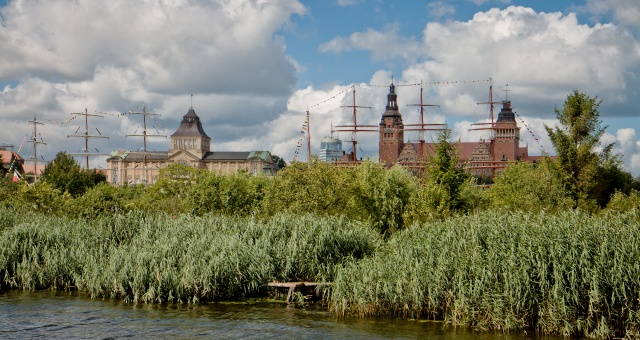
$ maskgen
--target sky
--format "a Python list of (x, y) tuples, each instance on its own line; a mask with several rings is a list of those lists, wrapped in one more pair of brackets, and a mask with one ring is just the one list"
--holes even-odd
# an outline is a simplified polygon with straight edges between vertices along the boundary
[[(614, 151), (622, 156), (624, 167), (636, 177), (640, 175), (640, 95), (640, 0), (437, 0), (433, 1), (357, 0), (151, 0), (136, 1), (48, 0), (0, 0), (0, 143), (11, 144), (26, 160), (33, 155), (33, 125), (28, 122), (36, 117), (38, 142), (38, 159), (49, 161), (59, 152), (85, 153), (84, 139), (72, 137), (86, 132), (84, 116), (72, 114), (88, 112), (89, 135), (110, 137), (89, 139), (89, 151), (105, 155), (114, 150), (143, 150), (143, 139), (132, 135), (143, 133), (143, 116), (126, 113), (145, 110), (156, 115), (147, 117), (147, 135), (147, 151), (166, 151), (169, 147), (169, 136), (175, 132), (183, 115), (193, 106), (212, 142), (212, 151), (241, 151), (268, 150), (290, 162), (302, 135), (298, 160), (306, 160), (306, 132), (310, 132), (312, 154), (317, 154), (321, 139), (331, 134), (332, 126), (352, 124), (354, 94), (356, 99), (358, 124), (378, 125), (385, 108), (389, 86), (393, 80), (405, 124), (418, 123), (421, 88), (426, 107), (426, 122), (449, 124), (457, 141), (476, 141), (489, 137), (487, 131), (470, 130), (473, 124), (490, 120), (489, 99), (489, 86), (493, 87), (493, 101), (511, 100), (521, 132), (521, 146), (528, 146), (530, 155), (555, 154), (544, 127), (556, 127), (555, 111), (575, 89), (601, 100), (600, 111), (603, 127), (607, 127), (601, 143), (615, 143)], [(357, 133), (358, 156), (377, 159), (378, 133)], [(336, 131), (346, 151), (350, 153), (352, 134)], [(106, 155), (91, 156), (90, 167), (106, 167)], [(310, 117), (310, 131), (302, 130), (307, 110)], [(405, 135), (410, 141), (422, 137), (413, 132)], [(429, 141), (435, 139), (434, 132), (421, 136)]]

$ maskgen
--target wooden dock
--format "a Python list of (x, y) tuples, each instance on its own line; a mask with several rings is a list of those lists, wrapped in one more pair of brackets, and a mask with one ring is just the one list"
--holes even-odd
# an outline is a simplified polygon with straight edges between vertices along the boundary
[(296, 289), (300, 291), (307, 292), (313, 290), (315, 294), (315, 296), (320, 297), (322, 292), (322, 288), (330, 285), (333, 283), (327, 282), (272, 282), (268, 284), (269, 287), (278, 288), (288, 288), (288, 292), (286, 300), (287, 303), (290, 303)]

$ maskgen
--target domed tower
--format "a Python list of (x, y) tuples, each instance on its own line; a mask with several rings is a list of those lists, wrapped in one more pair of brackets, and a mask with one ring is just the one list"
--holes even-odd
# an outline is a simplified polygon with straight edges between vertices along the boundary
[(169, 151), (169, 155), (182, 150), (186, 151), (195, 156), (202, 159), (206, 153), (210, 151), (210, 145), (211, 139), (204, 131), (200, 119), (196, 114), (192, 106), (183, 118), (177, 131), (171, 135), (171, 148)]
[(507, 100), (503, 102), (503, 106), (499, 114), (495, 125), (493, 149), (494, 155), (494, 160), (499, 161), (510, 161), (519, 159), (518, 155), (520, 135), (520, 130), (515, 119), (515, 115), (511, 107), (511, 102)]
[(389, 165), (395, 164), (397, 161), (404, 144), (404, 126), (401, 115), (398, 109), (397, 95), (395, 92), (395, 86), (392, 81), (390, 87), (390, 91), (387, 97), (387, 101), (386, 110), (382, 116), (379, 129), (380, 133), (379, 138), (379, 158), (380, 162)]

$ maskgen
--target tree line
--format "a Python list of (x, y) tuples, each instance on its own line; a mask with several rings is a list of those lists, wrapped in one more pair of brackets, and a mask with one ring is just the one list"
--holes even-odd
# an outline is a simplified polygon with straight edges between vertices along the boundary
[(367, 223), (383, 234), (388, 235), (413, 223), (445, 219), (456, 215), (473, 214), (483, 210), (498, 209), (505, 211), (554, 212), (577, 209), (592, 213), (604, 211), (638, 209), (640, 205), (640, 181), (623, 169), (620, 155), (612, 154), (612, 145), (601, 145), (600, 140), (606, 128), (601, 125), (599, 110), (601, 100), (575, 90), (567, 98), (562, 108), (556, 109), (558, 127), (546, 127), (557, 156), (543, 158), (538, 164), (518, 163), (508, 166), (503, 173), (497, 176), (490, 187), (478, 186), (478, 180), (458, 166), (458, 157), (448, 129), (439, 135), (434, 155), (427, 163), (425, 176), (415, 176), (399, 165), (388, 169), (383, 164), (367, 161), (355, 167), (345, 167), (312, 159), (309, 163), (295, 162), (283, 169), (275, 177), (255, 176), (245, 173), (224, 175), (175, 163), (160, 171), (158, 182), (148, 186), (132, 185), (116, 187), (107, 184), (105, 176), (90, 170), (83, 170), (70, 155), (59, 153), (51, 164), (47, 166), (39, 181), (33, 184), (13, 183), (10, 177), (3, 177), (0, 189), (0, 204), (54, 214), (67, 214), (89, 218), (121, 211), (137, 210), (178, 214), (204, 215), (208, 213), (266, 218), (280, 212), (341, 216)]

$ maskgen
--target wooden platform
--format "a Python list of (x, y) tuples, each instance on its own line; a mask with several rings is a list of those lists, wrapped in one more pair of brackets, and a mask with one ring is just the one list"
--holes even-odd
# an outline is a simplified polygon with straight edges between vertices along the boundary
[(268, 284), (269, 287), (278, 288), (288, 288), (288, 292), (286, 300), (287, 304), (290, 302), (296, 289), (301, 291), (306, 290), (314, 290), (316, 296), (320, 296), (321, 291), (319, 290), (324, 286), (328, 286), (333, 283), (327, 282), (272, 282)]

